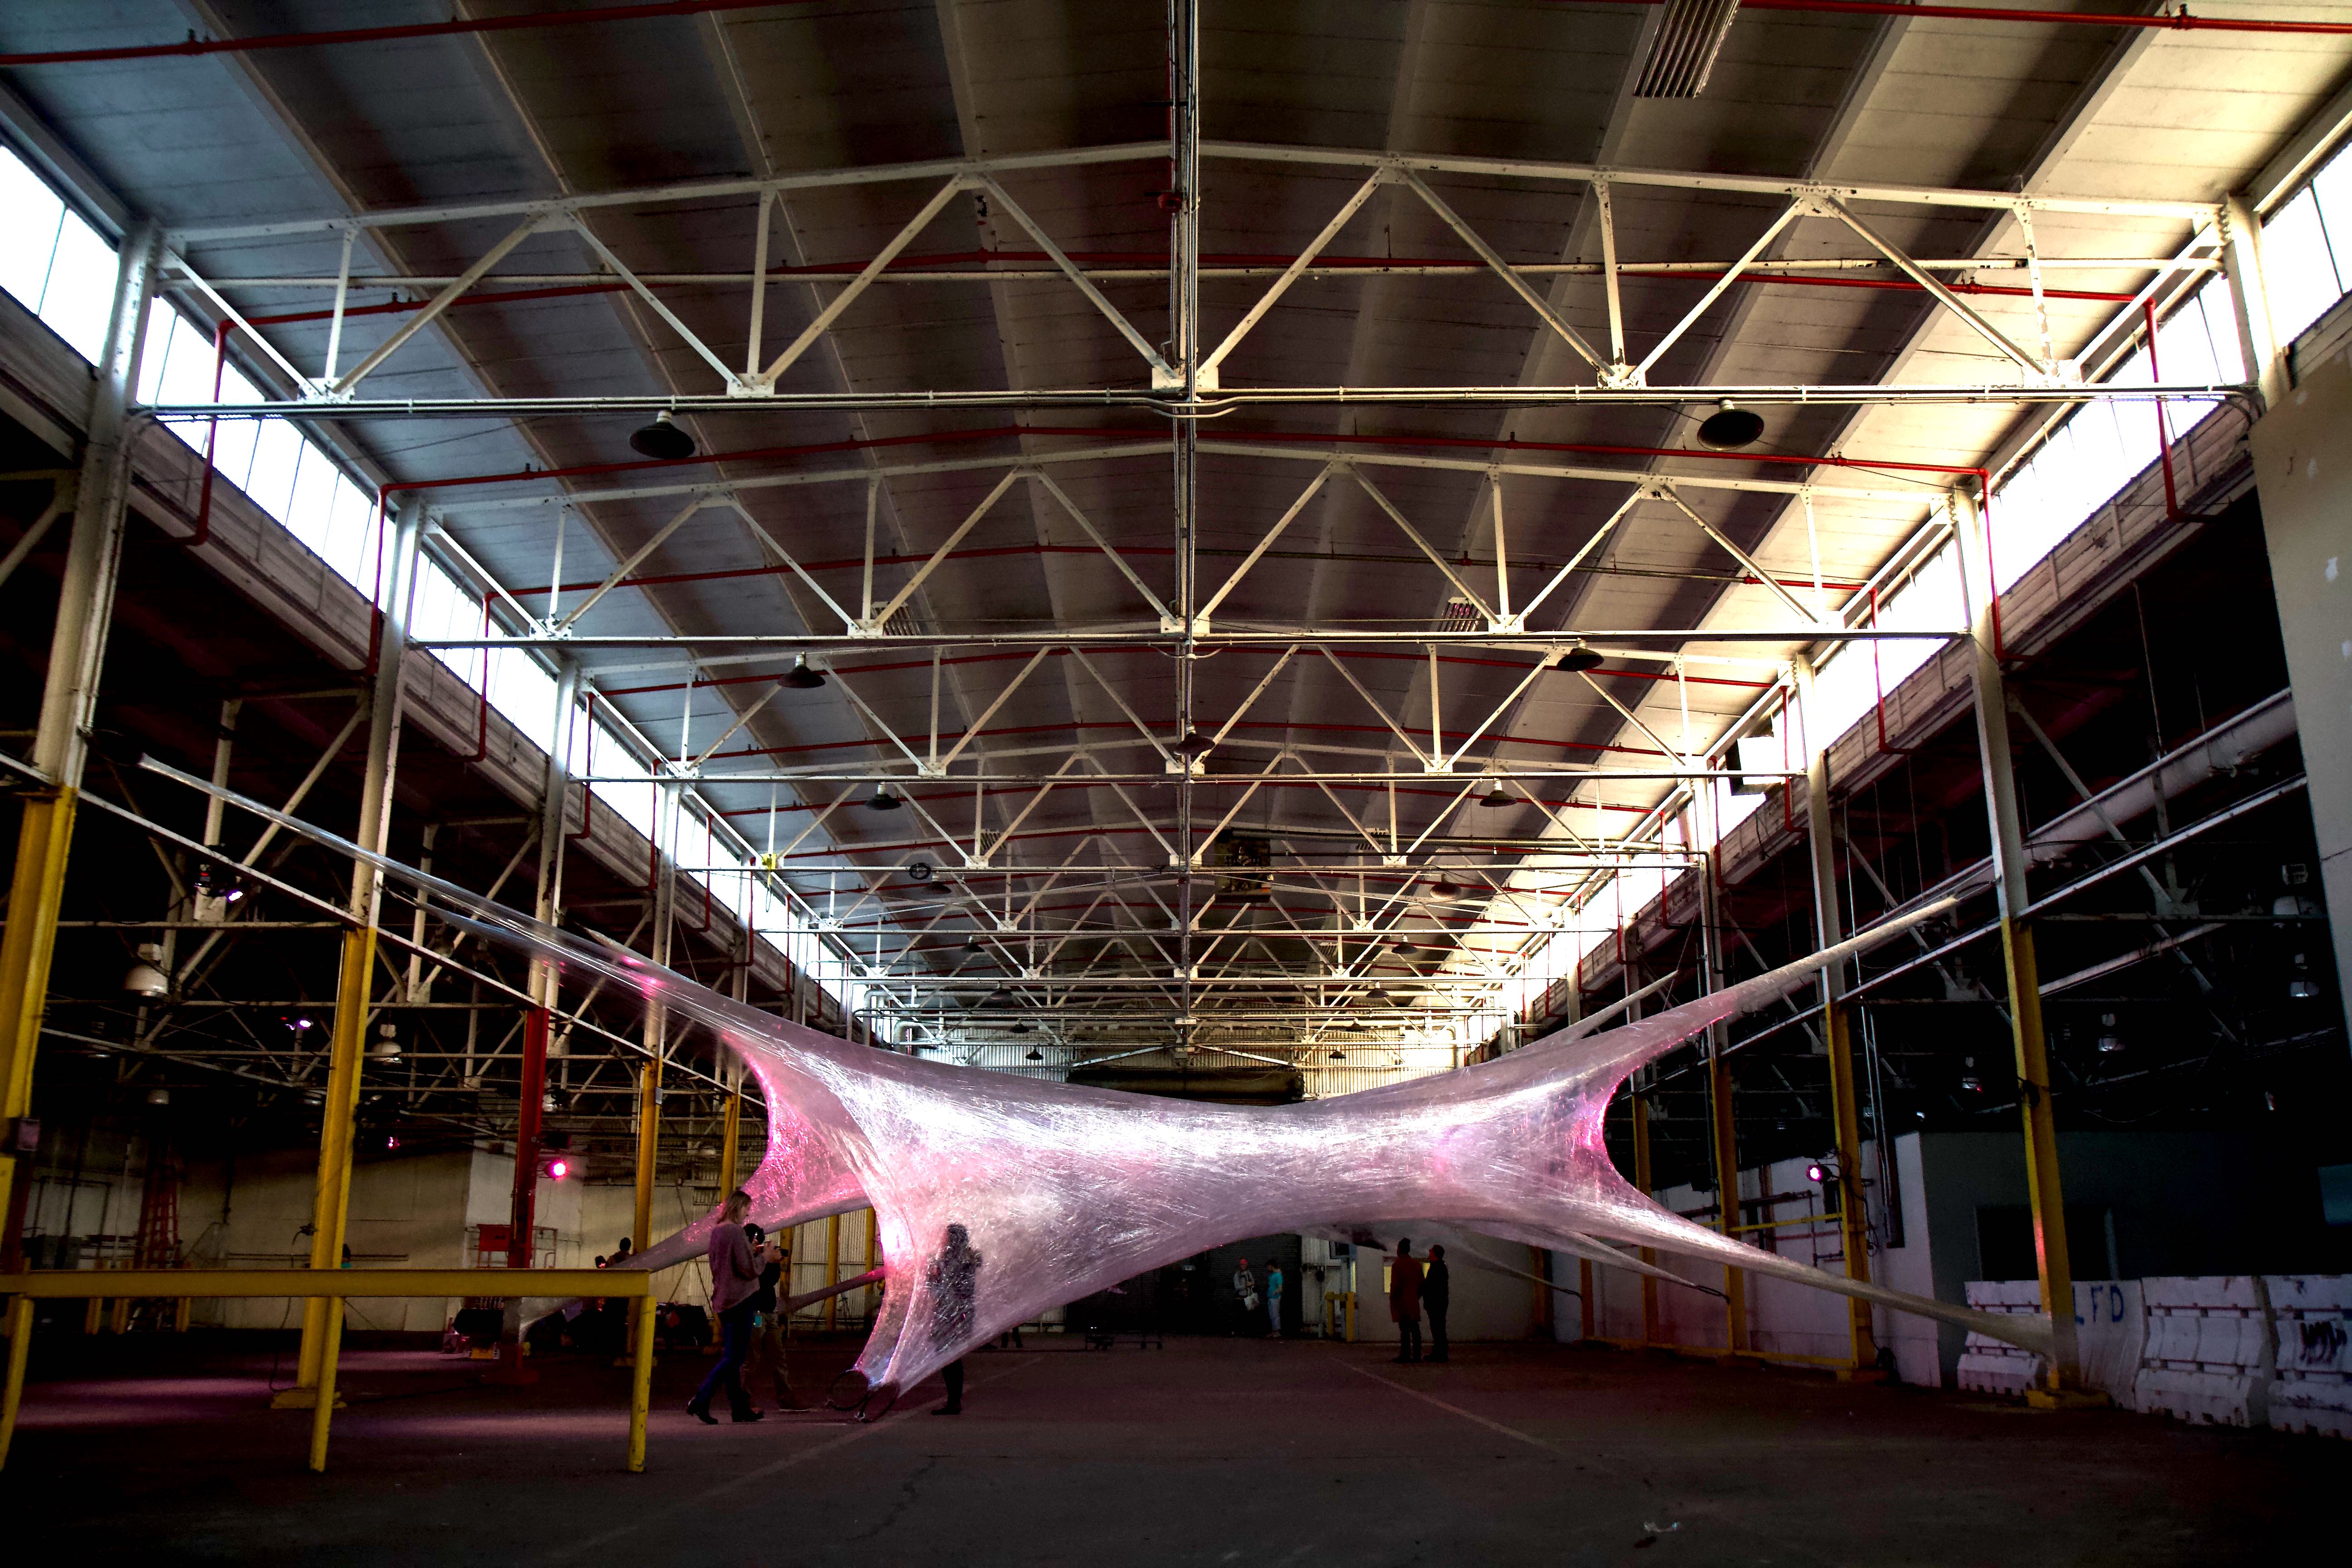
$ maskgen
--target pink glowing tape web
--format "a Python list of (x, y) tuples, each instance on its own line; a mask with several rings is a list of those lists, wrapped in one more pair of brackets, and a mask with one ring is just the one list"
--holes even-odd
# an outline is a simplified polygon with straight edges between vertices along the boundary
[[(1937, 904), (1802, 962), (1586, 1038), (1575, 1028), (1481, 1065), (1336, 1098), (1273, 1107), (1225, 1107), (1028, 1079), (898, 1055), (778, 1020), (620, 949), (601, 949), (236, 795), (227, 799), (371, 863), (572, 976), (601, 978), (638, 992), (649, 1005), (711, 1028), (759, 1079), (769, 1110), (769, 1149), (748, 1182), (752, 1218), (771, 1230), (870, 1205), (888, 1268), (883, 1308), (858, 1363), (874, 1403), (885, 1404), (974, 1346), (1043, 1311), (1224, 1243), (1276, 1233), (1314, 1230), (1385, 1237), (1441, 1224), (1656, 1273), (1607, 1242), (1652, 1247), (1863, 1299), (1963, 1326), (2048, 1354), (2046, 1319), (1988, 1314), (1828, 1273), (1749, 1247), (1670, 1213), (1618, 1175), (1601, 1144), (1604, 1110), (1631, 1072), (1706, 1031), (1813, 982), (1825, 963), (1843, 961), (1948, 908)], [(700, 1255), (713, 1220), (709, 1216), (638, 1256), (638, 1266), (657, 1269)], [(147, 766), (209, 792), (206, 783), (152, 763)]]

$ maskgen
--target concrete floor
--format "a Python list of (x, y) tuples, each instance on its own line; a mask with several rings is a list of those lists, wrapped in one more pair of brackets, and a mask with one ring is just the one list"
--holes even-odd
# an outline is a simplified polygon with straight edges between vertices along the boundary
[[(304, 1472), (307, 1417), (262, 1409), (270, 1356), (205, 1340), (81, 1341), (76, 1336), (31, 1387), (1, 1494), (11, 1540), (90, 1561), (583, 1563), (1238, 1563), (1258, 1568), (1328, 1563), (2200, 1563), (2273, 1557), (2278, 1548), (2336, 1539), (2347, 1449), (2326, 1440), (2178, 1426), (2117, 1412), (2034, 1414), (1984, 1399), (1900, 1388), (1844, 1386), (1817, 1375), (1543, 1345), (1460, 1345), (1452, 1366), (1394, 1367), (1375, 1347), (1172, 1339), (1164, 1351), (1084, 1352), (1034, 1335), (1028, 1351), (973, 1355), (965, 1415), (935, 1418), (936, 1383), (876, 1425), (823, 1413), (703, 1428), (679, 1409), (703, 1363), (679, 1355), (660, 1365), (647, 1473), (624, 1473), (625, 1373), (554, 1359), (538, 1387), (517, 1393), (472, 1386), (467, 1363), (421, 1352), (362, 1352), (347, 1361), (355, 1405), (337, 1418), (331, 1473)], [(847, 1342), (797, 1349), (796, 1376), (819, 1389), (856, 1348)]]

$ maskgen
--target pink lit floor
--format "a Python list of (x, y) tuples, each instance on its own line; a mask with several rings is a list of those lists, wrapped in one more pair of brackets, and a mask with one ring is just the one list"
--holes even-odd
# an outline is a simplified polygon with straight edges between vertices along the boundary
[[(270, 1354), (201, 1335), (53, 1344), (32, 1387), (0, 1496), (12, 1545), (68, 1553), (70, 1561), (583, 1563), (1247, 1564), (1715, 1563), (1959, 1564), (2262, 1562), (2321, 1534), (2340, 1493), (2347, 1449), (2323, 1440), (2180, 1426), (2119, 1413), (2032, 1414), (1979, 1398), (1549, 1345), (1461, 1345), (1451, 1366), (1393, 1366), (1375, 1346), (1171, 1339), (1163, 1351), (1087, 1353), (1055, 1337), (970, 1357), (966, 1415), (938, 1419), (936, 1382), (876, 1425), (824, 1412), (703, 1428), (680, 1409), (705, 1362), (672, 1355), (658, 1367), (648, 1473), (623, 1472), (625, 1372), (560, 1357), (525, 1391), (480, 1388), (468, 1363), (424, 1352), (361, 1351), (346, 1360), (354, 1405), (337, 1418), (331, 1473), (304, 1472), (307, 1417), (264, 1409)], [(803, 1386), (819, 1390), (856, 1349), (848, 1340), (796, 1348)]]

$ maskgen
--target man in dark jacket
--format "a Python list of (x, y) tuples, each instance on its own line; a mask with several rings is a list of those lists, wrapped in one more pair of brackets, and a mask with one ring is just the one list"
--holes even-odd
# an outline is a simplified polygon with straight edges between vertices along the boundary
[(1399, 1332), (1400, 1352), (1393, 1360), (1399, 1363), (1417, 1363), (1423, 1359), (1420, 1321), (1422, 1266), (1411, 1254), (1409, 1238), (1400, 1238), (1390, 1269), (1389, 1303), (1391, 1319)]
[(1421, 1285), (1421, 1300), (1429, 1319), (1431, 1349), (1427, 1361), (1443, 1363), (1448, 1360), (1447, 1315), (1450, 1304), (1450, 1276), (1442, 1245), (1433, 1244), (1427, 1250), (1426, 1270)]

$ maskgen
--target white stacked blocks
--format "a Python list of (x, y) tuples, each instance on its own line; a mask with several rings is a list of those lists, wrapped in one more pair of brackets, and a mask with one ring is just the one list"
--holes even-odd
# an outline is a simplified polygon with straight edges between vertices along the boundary
[[(2041, 1381), (2045, 1368), (2045, 1359), (2028, 1351), (1972, 1331), (1969, 1333), (1956, 1375), (1961, 1390), (2021, 1396)], [(1965, 1287), (1968, 1306), (1991, 1313), (2031, 1316), (2041, 1313), (2040, 1289), (2035, 1280), (1968, 1282)]]
[(2263, 1281), (2258, 1276), (2153, 1278), (2142, 1281), (2146, 1337), (2133, 1402), (2143, 1412), (2168, 1414), (2193, 1423), (2246, 1426), (2266, 1424), (2273, 1364), (2271, 1321)]
[(2352, 1276), (2267, 1276), (2263, 1280), (2273, 1325), (2275, 1380), (2269, 1389), (2268, 1415), (2271, 1426), (2288, 1431), (2352, 1437)]

